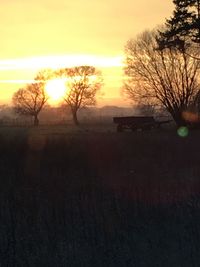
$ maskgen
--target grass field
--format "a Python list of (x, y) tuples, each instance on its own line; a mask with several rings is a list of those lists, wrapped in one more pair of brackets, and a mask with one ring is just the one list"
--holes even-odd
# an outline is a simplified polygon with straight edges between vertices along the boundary
[(0, 128), (0, 260), (0, 266), (60, 267), (69, 266), (80, 266), (109, 267), (124, 266), (153, 267), (160, 266), (165, 267), (200, 266), (200, 152), (200, 131), (192, 131), (187, 138), (180, 138), (174, 130), (116, 133), (112, 125), (103, 126), (99, 125), (87, 126), (77, 129), (71, 126), (42, 126), (38, 128), (26, 128), (4, 127)]

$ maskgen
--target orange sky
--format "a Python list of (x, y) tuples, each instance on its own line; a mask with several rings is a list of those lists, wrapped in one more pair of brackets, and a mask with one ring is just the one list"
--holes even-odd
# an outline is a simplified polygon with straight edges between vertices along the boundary
[(166, 17), (170, 16), (173, 9), (172, 0), (141, 0), (137, 1), (131, 0), (75, 0), (71, 1), (63, 0), (1, 0), (0, 16), (1, 20), (0, 27), (1, 40), (0, 45), (0, 101), (5, 102), (11, 99), (13, 92), (20, 87), (27, 81), (33, 78), (38, 69), (49, 66), (61, 66), (73, 64), (91, 64), (95, 65), (103, 72), (104, 78), (104, 85), (103, 89), (104, 93), (105, 103), (109, 103), (109, 99), (113, 98), (114, 103), (124, 104), (120, 96), (120, 88), (122, 85), (122, 69), (123, 51), (126, 41), (140, 32), (148, 28), (150, 29), (164, 22)]

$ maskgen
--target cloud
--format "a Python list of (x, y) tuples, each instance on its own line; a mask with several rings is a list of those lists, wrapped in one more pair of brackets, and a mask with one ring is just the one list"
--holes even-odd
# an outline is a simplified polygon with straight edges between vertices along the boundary
[(123, 64), (123, 57), (121, 56), (109, 57), (104, 56), (86, 55), (65, 55), (61, 56), (49, 56), (19, 59), (0, 60), (0, 70), (3, 71), (13, 70), (24, 69), (30, 69), (35, 70), (45, 68), (61, 68), (82, 65), (91, 65), (97, 67), (121, 67)]

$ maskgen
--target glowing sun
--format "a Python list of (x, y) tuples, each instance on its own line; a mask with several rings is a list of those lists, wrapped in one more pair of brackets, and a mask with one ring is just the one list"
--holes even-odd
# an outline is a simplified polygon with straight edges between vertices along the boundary
[(62, 79), (53, 79), (48, 81), (45, 88), (48, 95), (51, 99), (51, 100), (56, 101), (61, 100), (62, 96), (63, 98), (65, 94), (67, 89), (66, 86), (66, 80)]

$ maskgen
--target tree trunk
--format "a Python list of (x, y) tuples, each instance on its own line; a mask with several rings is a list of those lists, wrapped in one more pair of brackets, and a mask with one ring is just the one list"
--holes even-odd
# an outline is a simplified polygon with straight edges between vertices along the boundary
[(73, 121), (76, 126), (80, 125), (79, 124), (79, 122), (77, 116), (77, 110), (72, 110)]
[(36, 126), (36, 128), (39, 124), (39, 120), (37, 115), (35, 115), (34, 118), (34, 126)]
[(187, 124), (182, 115), (182, 112), (178, 111), (176, 111), (172, 113), (171, 114), (175, 122), (178, 127), (182, 126), (186, 126), (186, 124)]

